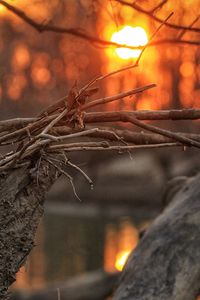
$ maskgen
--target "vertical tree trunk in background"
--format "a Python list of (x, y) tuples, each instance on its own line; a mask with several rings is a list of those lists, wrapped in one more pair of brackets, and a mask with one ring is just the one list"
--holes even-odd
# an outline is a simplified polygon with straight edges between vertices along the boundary
[(130, 256), (122, 273), (121, 282), (114, 296), (113, 300), (189, 300), (195, 300), (197, 296), (200, 283), (200, 174), (192, 178), (188, 179), (182, 189), (174, 196), (173, 200), (165, 210), (153, 223), (144, 235), (135, 251)]
[(36, 230), (43, 213), (43, 206), (45, 194), (56, 179), (56, 173), (55, 169), (42, 162), (40, 165), (38, 170), (30, 167), (26, 167), (10, 170), (10, 171), (0, 175), (0, 299), (7, 299), (7, 292), (8, 288), (15, 280), (16, 273), (23, 264), (34, 245), (34, 238)]

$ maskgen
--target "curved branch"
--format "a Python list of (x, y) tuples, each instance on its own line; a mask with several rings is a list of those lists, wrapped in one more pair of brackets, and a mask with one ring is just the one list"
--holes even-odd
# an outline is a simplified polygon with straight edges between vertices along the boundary
[[(79, 30), (75, 28), (68, 28), (47, 24), (39, 23), (34, 20), (28, 16), (25, 12), (18, 8), (8, 3), (3, 0), (0, 0), (0, 5), (2, 5), (12, 12), (36, 30), (41, 33), (46, 31), (47, 32), (53, 32), (63, 34), (69, 34), (88, 41), (92, 43), (98, 44), (106, 47), (111, 46), (118, 47), (116, 48), (121, 48), (125, 47), (131, 49), (143, 49), (145, 46), (133, 46), (125, 45), (110, 41), (99, 38), (91, 35), (87, 33), (82, 30)], [(135, 4), (131, 4), (120, 0), (115, 0), (125, 5), (131, 6), (136, 9), (135, 7), (139, 7), (138, 11), (145, 13), (151, 16), (162, 24), (178, 29), (182, 29), (187, 32), (188, 30), (193, 31), (200, 32), (200, 29), (189, 26), (181, 26), (169, 23), (157, 18), (144, 10)], [(196, 45), (200, 45), (200, 41), (196, 40), (192, 40), (170, 39), (161, 39), (156, 41), (148, 43), (145, 48), (152, 46), (166, 44), (183, 44)]]
[[(153, 14), (152, 15), (152, 11), (148, 11), (144, 9), (140, 6), (135, 3), (135, 2), (133, 3), (127, 2), (123, 0), (114, 0), (117, 2), (121, 4), (132, 8), (139, 12), (144, 14), (156, 21), (156, 22), (163, 23), (163, 20), (159, 18)], [(169, 27), (177, 30), (181, 30), (195, 32), (200, 32), (200, 28), (188, 26), (181, 25), (177, 25), (169, 22), (166, 22), (165, 25)]]
[[(118, 114), (113, 113), (112, 117), (111, 119), (111, 114), (109, 120), (105, 118), (102, 115), (102, 119), (101, 122), (110, 122), (115, 121), (120, 122), (118, 121), (124, 122), (128, 122), (135, 125), (139, 127), (158, 134), (162, 135), (166, 137), (171, 138), (183, 144), (200, 148), (200, 142), (197, 141), (185, 136), (182, 134), (163, 129), (140, 121), (140, 120), (130, 114), (126, 112), (118, 112)], [(100, 120), (94, 118), (91, 113), (90, 117), (90, 122), (93, 118), (93, 122), (99, 122)], [(87, 116), (86, 114), (85, 120), (87, 123)], [(107, 116), (108, 118), (108, 113)]]

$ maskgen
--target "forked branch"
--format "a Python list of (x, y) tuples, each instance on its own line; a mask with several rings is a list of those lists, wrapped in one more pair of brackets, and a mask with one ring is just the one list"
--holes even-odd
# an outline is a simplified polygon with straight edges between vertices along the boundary
[[(0, 5), (2, 5), (32, 27), (40, 33), (45, 32), (51, 32), (71, 35), (85, 40), (93, 44), (100, 45), (106, 47), (112, 46), (120, 48), (124, 47), (132, 49), (137, 49), (144, 48), (141, 46), (134, 46), (124, 45), (97, 37), (85, 32), (85, 30), (78, 29), (74, 28), (68, 28), (54, 25), (50, 24), (40, 23), (36, 21), (30, 17), (22, 10), (17, 7), (10, 4), (3, 0), (0, 0)], [(155, 11), (165, 3), (160, 4), (150, 11), (144, 9), (138, 5), (134, 3), (130, 3), (122, 0), (115, 0), (123, 5), (125, 5), (135, 9), (140, 13), (146, 14), (148, 16), (161, 24), (163, 24), (165, 21), (159, 18), (154, 15), (154, 11)], [(175, 39), (162, 39), (148, 43), (146, 47), (169, 43), (172, 44), (181, 44), (200, 45), (200, 40), (182, 40), (177, 38)], [(165, 25), (169, 27), (173, 28), (177, 30), (181, 30), (200, 33), (200, 28), (189, 26), (177, 25), (172, 23), (166, 22)]]

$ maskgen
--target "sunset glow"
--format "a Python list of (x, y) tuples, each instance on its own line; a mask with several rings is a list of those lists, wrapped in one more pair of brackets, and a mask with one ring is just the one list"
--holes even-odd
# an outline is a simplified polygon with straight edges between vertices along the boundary
[[(9, 15), (9, 10), (4, 6), (0, 4), (0, 15)], [(7, 0), (6, 2), (9, 4), (13, 4), (13, 0)], [(20, 1), (19, 0), (15, 0), (15, 4), (17, 4), (18, 5)]]
[(123, 251), (118, 253), (116, 258), (115, 267), (118, 271), (121, 271), (123, 268), (129, 255), (131, 251), (131, 250), (127, 251)]
[[(143, 46), (147, 44), (148, 43), (148, 39), (147, 35), (145, 31), (142, 27), (136, 26), (138, 27), (125, 26), (119, 31), (115, 32), (112, 36), (111, 41), (114, 42), (124, 45), (124, 44), (130, 46)], [(117, 48), (115, 51), (120, 58), (125, 59), (136, 58), (140, 55), (141, 51), (142, 50), (135, 50), (127, 48)]]

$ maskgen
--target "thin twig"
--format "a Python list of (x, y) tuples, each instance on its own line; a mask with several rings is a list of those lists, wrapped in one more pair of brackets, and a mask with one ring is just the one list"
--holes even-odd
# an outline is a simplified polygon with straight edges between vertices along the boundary
[(35, 118), (14, 118), (16, 119), (12, 119), (0, 121), (0, 132), (6, 131), (14, 129), (15, 130), (19, 128), (21, 128), (35, 121)]
[(50, 164), (56, 168), (61, 174), (65, 175), (65, 177), (67, 177), (71, 184), (74, 194), (79, 201), (82, 202), (82, 201), (78, 195), (75, 188), (73, 181), (73, 177), (70, 175), (56, 164), (51, 161), (51, 160), (44, 156), (43, 159), (47, 161)]
[(156, 12), (154, 11), (160, 10), (168, 1), (169, 0), (164, 0), (162, 1), (157, 5), (149, 12), (152, 14)]
[(150, 110), (132, 111), (121, 111), (99, 112), (93, 112), (85, 113), (84, 120), (86, 123), (95, 122), (105, 122), (109, 122), (118, 121), (120, 117), (118, 117), (122, 114), (126, 114), (136, 118), (140, 120), (174, 120), (172, 121), (179, 120), (195, 120), (200, 119), (200, 109), (181, 109), (179, 110)]
[(41, 133), (39, 136), (42, 138), (45, 138), (55, 141), (63, 140), (71, 138), (76, 138), (82, 136), (86, 136), (99, 131), (99, 128), (91, 128), (93, 129), (84, 130), (79, 132), (73, 133), (67, 135), (61, 136), (55, 137), (57, 136), (53, 136), (49, 134), (45, 134)]
[(74, 164), (66, 157), (65, 152), (64, 155), (66, 164), (77, 170), (78, 172), (82, 174), (85, 179), (87, 180), (90, 185), (90, 189), (93, 190), (94, 185), (92, 180), (90, 178), (81, 168)]
[[(177, 38), (178, 40), (182, 39), (183, 35), (188, 31), (184, 30), (183, 30), (178, 34)], [(199, 21), (200, 16), (198, 15), (189, 26), (192, 27), (193, 27), (194, 24), (197, 23), (198, 19)]]
[[(149, 84), (151, 85), (143, 86), (145, 87), (136, 88), (127, 92), (125, 92), (112, 96), (99, 99), (92, 101), (83, 105), (82, 104), (81, 110), (85, 110), (92, 107), (103, 104), (115, 101), (121, 99), (121, 98), (130, 96), (144, 91), (155, 87), (157, 85), (153, 84)], [(45, 134), (62, 119), (65, 115), (70, 116), (74, 114), (76, 110), (74, 109), (68, 112), (67, 109), (64, 109), (62, 113), (61, 113), (56, 116), (55, 114), (55, 117), (43, 130), (41, 134), (41, 136)], [(80, 94), (78, 95), (79, 97), (84, 90), (82, 89)]]
[[(87, 174), (79, 167), (71, 162), (67, 157), (64, 151), (61, 152), (63, 153), (61, 153), (64, 159), (64, 162), (61, 158), (61, 160), (55, 158), (51, 156), (48, 157), (53, 161), (60, 163), (58, 164), (68, 165), (77, 170), (88, 182), (92, 191), (93, 187), (93, 182)], [(75, 143), (74, 144), (75, 146)]]
[(66, 152), (85, 151), (117, 151), (121, 153), (123, 151), (141, 149), (162, 148), (168, 147), (172, 147), (183, 146), (183, 143), (173, 142), (171, 143), (152, 144), (142, 145), (133, 145), (125, 146), (119, 145), (106, 147), (98, 146), (94, 147), (79, 145), (81, 146), (70, 147), (69, 149), (68, 144), (66, 144), (66, 148), (64, 145), (53, 146), (50, 147), (51, 152), (57, 152), (61, 147), (62, 146), (62, 150), (65, 150)]
[[(27, 127), (32, 134), (32, 131), (36, 130), (42, 127), (46, 124), (48, 124), (51, 120), (55, 118), (55, 115), (51, 115), (42, 119), (36, 118), (34, 122), (29, 124), (30, 123), (26, 124), (26, 127), (24, 127), (10, 133), (4, 135), (0, 137), (0, 146), (1, 144), (1, 143), (6, 141), (8, 140), (12, 140), (17, 137), (19, 141), (19, 137), (23, 136), (26, 137), (27, 137)], [(3, 120), (2, 122), (4, 122)]]
[[(160, 23), (163, 23), (163, 20), (159, 18), (153, 14), (151, 12), (144, 9), (142, 7), (138, 5), (134, 2), (127, 2), (123, 0), (114, 0), (117, 2), (121, 4), (132, 8), (138, 11), (139, 12), (144, 14), (156, 21)], [(164, 24), (168, 27), (178, 30), (183, 30), (196, 32), (200, 32), (200, 28), (187, 26), (174, 24), (172, 23), (167, 22)]]
[(115, 101), (121, 99), (125, 97), (131, 96), (155, 87), (156, 87), (156, 84), (149, 84), (151, 85), (146, 85), (146, 86), (133, 89), (126, 92), (121, 93), (113, 96), (103, 98), (95, 100), (92, 101), (83, 105), (82, 110), (86, 110), (87, 109), (95, 106), (104, 104)]
[(50, 122), (43, 130), (41, 134), (45, 134), (57, 123), (67, 114), (68, 110), (67, 109), (63, 109), (65, 110), (61, 113)]
[[(151, 36), (149, 40), (149, 44), (150, 43), (160, 30), (166, 23), (173, 14), (173, 12), (169, 14), (158, 27), (155, 31)], [(141, 60), (141, 58), (143, 54), (147, 47), (147, 45), (145, 45), (140, 53), (140, 54), (137, 59), (135, 64), (138, 65), (140, 60)]]
[[(102, 129), (97, 132), (90, 135), (89, 136), (98, 138), (102, 138), (106, 140), (116, 141), (116, 137), (112, 134), (115, 133), (122, 141), (123, 142), (129, 143), (133, 143), (138, 145), (143, 144), (155, 144), (173, 142), (173, 139), (153, 133), (146, 133), (142, 131), (138, 132), (133, 132), (132, 130), (122, 129), (104, 128), (106, 129)], [(183, 132), (177, 132), (177, 134), (180, 134), (191, 139), (196, 140), (200, 142), (200, 134), (187, 133)]]
[(157, 133), (173, 139), (184, 144), (195, 147), (200, 148), (200, 142), (196, 141), (186, 137), (181, 134), (178, 134), (174, 132), (168, 130), (162, 129), (152, 125), (144, 123), (130, 116), (124, 116), (124, 121), (128, 121), (136, 125), (141, 128)]
[[(144, 120), (192, 120), (199, 119), (200, 117), (200, 109), (175, 109), (177, 110), (171, 109), (173, 110), (141, 110), (132, 112), (128, 112), (132, 114), (139, 119)], [(24, 132), (26, 129), (26, 125), (34, 123), (36, 127), (36, 125), (39, 120), (40, 119), (36, 117), (34, 118), (23, 118), (11, 119), (0, 121), (0, 132), (3, 131), (10, 131), (11, 129), (15, 130), (15, 128), (19, 128)], [(8, 139), (15, 137), (21, 133), (22, 132), (17, 132), (15, 131), (11, 133), (16, 135), (14, 135), (8, 136)], [(50, 120), (54, 117), (52, 116), (51, 116), (46, 117)], [(118, 113), (116, 110), (114, 113)], [(103, 112), (99, 112), (101, 115), (102, 113)], [(107, 113), (108, 112), (104, 112), (103, 114)], [(98, 114), (98, 112), (97, 112), (94, 114)], [(91, 113), (86, 113), (89, 114)], [(29, 129), (30, 131), (30, 126)]]
[(109, 148), (110, 145), (109, 144), (107, 141), (101, 141), (99, 142), (83, 142), (69, 143), (65, 143), (53, 145), (49, 145), (47, 149), (47, 151), (56, 150), (61, 150), (70, 148), (81, 147), (98, 147)]
[(3, 0), (0, 0), (0, 5), (2, 5), (5, 7), (29, 25), (40, 33), (45, 32), (53, 32), (63, 34), (67, 34), (75, 36), (79, 38), (84, 39), (90, 42), (99, 44), (105, 46), (111, 46), (109, 45), (120, 47), (123, 46), (119, 44), (114, 42), (104, 40), (91, 35), (86, 33), (82, 30), (79, 30), (75, 28), (69, 28), (56, 26), (48, 24), (40, 23), (37, 22), (28, 16), (25, 12), (18, 8), (8, 3)]

